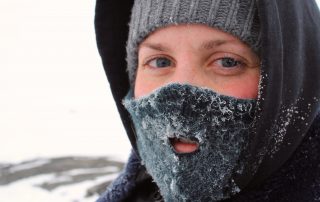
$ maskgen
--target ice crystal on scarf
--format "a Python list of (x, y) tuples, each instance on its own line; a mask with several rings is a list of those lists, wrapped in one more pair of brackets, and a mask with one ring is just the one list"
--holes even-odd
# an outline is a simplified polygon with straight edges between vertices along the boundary
[[(181, 84), (169, 84), (144, 97), (137, 99), (132, 98), (132, 93), (127, 96), (124, 103), (132, 118), (136, 130), (138, 151), (143, 163), (159, 187), (166, 202), (177, 201), (214, 201), (226, 198), (240, 191), (233, 179), (233, 173), (241, 173), (244, 163), (242, 157), (247, 150), (250, 136), (250, 131), (254, 118), (255, 100), (239, 99), (218, 94), (210, 89)], [(199, 148), (196, 152), (185, 154), (176, 153), (170, 142), (170, 138), (178, 138), (180, 137), (195, 140), (199, 143)]]

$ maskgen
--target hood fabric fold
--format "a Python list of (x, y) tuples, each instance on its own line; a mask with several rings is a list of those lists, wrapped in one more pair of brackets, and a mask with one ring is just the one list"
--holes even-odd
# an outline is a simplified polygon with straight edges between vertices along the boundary
[[(263, 183), (265, 179), (276, 172), (292, 155), (299, 146), (317, 116), (320, 105), (320, 16), (318, 8), (314, 0), (258, 0), (258, 7), (262, 32), (261, 59), (261, 79), (257, 105), (259, 110), (254, 132), (251, 136), (250, 155), (247, 160), (247, 166), (240, 175), (235, 176), (235, 180), (241, 189), (249, 190)], [(98, 48), (117, 107), (134, 151), (137, 151), (136, 137), (129, 114), (123, 106), (122, 101), (130, 89), (126, 60), (126, 43), (128, 36), (128, 24), (133, 1), (129, 0), (123, 1), (97, 0), (95, 22), (96, 36)]]

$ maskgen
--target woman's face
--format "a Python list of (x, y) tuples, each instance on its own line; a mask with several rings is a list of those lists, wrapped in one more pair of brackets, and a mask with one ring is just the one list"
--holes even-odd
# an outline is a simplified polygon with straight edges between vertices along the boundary
[(219, 30), (203, 25), (180, 25), (176, 26), (169, 26), (158, 30), (153, 33), (142, 42), (139, 47), (138, 58), (138, 65), (134, 91), (136, 98), (147, 95), (156, 89), (170, 83), (192, 84), (196, 86), (209, 88), (218, 93), (238, 98), (257, 98), (260, 72), (259, 66), (260, 62), (259, 58), (250, 48), (250, 47), (235, 37)]

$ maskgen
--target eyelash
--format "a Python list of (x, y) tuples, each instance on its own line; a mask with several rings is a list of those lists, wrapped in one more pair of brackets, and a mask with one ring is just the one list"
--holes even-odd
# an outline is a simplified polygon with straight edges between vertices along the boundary
[(150, 65), (151, 62), (156, 60), (159, 59), (165, 59), (169, 61), (170, 61), (171, 64), (169, 65), (172, 66), (174, 65), (173, 59), (172, 59), (167, 56), (156, 56), (154, 57), (153, 57), (149, 59), (147, 59), (147, 61), (143, 63), (143, 66), (148, 66), (150, 68), (154, 69), (158, 69), (167, 68), (165, 67), (157, 67)]
[[(224, 53), (223, 55), (219, 54), (215, 54), (210, 63), (209, 62), (209, 66), (215, 66), (215, 71), (220, 74), (224, 74), (226, 75), (234, 73), (243, 70), (241, 69), (247, 66), (247, 64), (245, 60), (240, 58), (240, 56), (236, 56), (232, 54), (226, 54)], [(161, 69), (165, 69), (169, 67), (175, 66), (175, 64), (174, 60), (167, 56), (155, 56), (153, 57), (147, 60), (147, 61), (143, 63), (143, 66), (145, 66), (150, 69), (157, 70)], [(158, 59), (165, 59), (169, 61), (170, 61), (170, 65), (163, 67), (157, 67), (154, 65), (150, 65), (150, 63)], [(225, 59), (231, 59), (238, 64), (236, 66), (228, 67), (223, 67), (222, 64), (222, 60)], [(217, 63), (219, 62), (220, 64)]]
[[(232, 69), (244, 67), (246, 64), (246, 63), (243, 59), (239, 59), (238, 57), (227, 55), (225, 55), (223, 56), (213, 60), (212, 64), (217, 64), (219, 61), (219, 65), (221, 69)], [(237, 64), (229, 64), (231, 65), (235, 65), (233, 66), (227, 67), (223, 67), (223, 61), (221, 61), (225, 59), (233, 60), (231, 61), (224, 61), (227, 62), (232, 62)]]

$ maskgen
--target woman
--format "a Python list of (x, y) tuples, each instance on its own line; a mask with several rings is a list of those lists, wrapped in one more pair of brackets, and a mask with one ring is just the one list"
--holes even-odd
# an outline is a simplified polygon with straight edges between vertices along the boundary
[(320, 62), (319, 53), (320, 18), (318, 9), (314, 1), (289, 0), (285, 1), (270, 0), (224, 1), (160, 1), (136, 0), (135, 2), (127, 1), (121, 4), (109, 1), (97, 1), (96, 14), (96, 29), (98, 46), (111, 87), (122, 119), (133, 147), (133, 151), (124, 171), (100, 198), (98, 202), (111, 201), (315, 201), (320, 199), (319, 148), (320, 140), (318, 111), (320, 102)]

